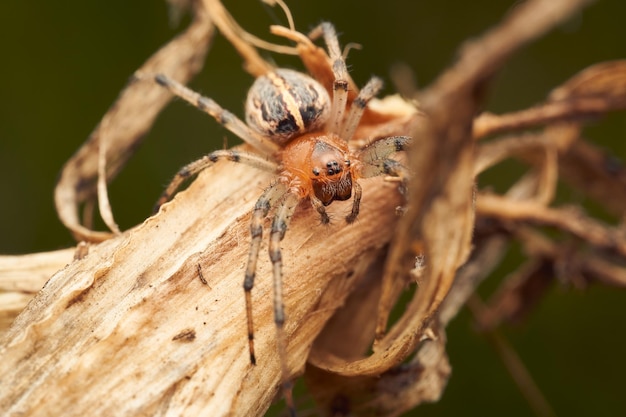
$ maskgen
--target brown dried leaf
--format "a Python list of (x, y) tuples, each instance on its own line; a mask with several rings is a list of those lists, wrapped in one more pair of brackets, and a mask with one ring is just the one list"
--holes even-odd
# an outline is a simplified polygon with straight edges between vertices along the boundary
[[(352, 380), (358, 385), (374, 386), (374, 381), (395, 367), (416, 349), (418, 343), (430, 339), (433, 327), (437, 325), (436, 314), (442, 302), (450, 290), (458, 269), (466, 260), (470, 252), (474, 219), (472, 203), (474, 170), (474, 156), (472, 130), (473, 117), (479, 107), (485, 84), (507, 57), (525, 43), (540, 35), (581, 7), (587, 2), (548, 2), (532, 1), (523, 4), (501, 24), (479, 39), (467, 44), (458, 63), (444, 74), (427, 90), (418, 97), (427, 119), (414, 130), (413, 137), (418, 138), (409, 156), (410, 165), (416, 178), (421, 179), (411, 183), (408, 208), (397, 229), (387, 263), (378, 315), (377, 334), (381, 337), (386, 325), (388, 315), (399, 292), (405, 286), (407, 273), (415, 264), (416, 249), (424, 248), (427, 267), (424, 279), (402, 316), (379, 342), (371, 356), (356, 360), (343, 358), (329, 351), (312, 351), (310, 361), (318, 368), (344, 377), (339, 380), (348, 387)], [(329, 408), (337, 398), (347, 402), (350, 410), (362, 406), (364, 400), (350, 388), (334, 390), (330, 395), (321, 394)], [(373, 415), (394, 415), (433, 397), (415, 395), (395, 402), (395, 408), (379, 412), (374, 405), (370, 410)], [(408, 383), (404, 390), (400, 389), (395, 393), (409, 393), (415, 386)], [(331, 389), (319, 382), (314, 386), (323, 393)], [(369, 384), (365, 382), (363, 376), (370, 376)], [(438, 385), (443, 389), (444, 383)]]
[(5, 333), (15, 318), (52, 275), (72, 261), (72, 257), (75, 252), (74, 247), (57, 251), (15, 256), (0, 256), (0, 337)]
[[(106, 195), (105, 177), (107, 184), (111, 181), (130, 157), (152, 125), (156, 117), (172, 97), (168, 92), (152, 83), (131, 82), (123, 91), (85, 143), (64, 166), (55, 190), (55, 203), (58, 214), (63, 223), (73, 234), (77, 240), (100, 241), (113, 237), (110, 232), (93, 231), (82, 224), (79, 215), (80, 205), (96, 198), (97, 182), (100, 181), (98, 190), (101, 196), (100, 205), (101, 212), (107, 223), (116, 228)], [(213, 34), (213, 27), (206, 13), (197, 7), (195, 17), (188, 29), (154, 54), (138, 71), (145, 73), (164, 73), (182, 82), (186, 82), (201, 69)], [(100, 157), (99, 150), (103, 146), (106, 150), (104, 155)], [(99, 177), (99, 172), (107, 176)]]

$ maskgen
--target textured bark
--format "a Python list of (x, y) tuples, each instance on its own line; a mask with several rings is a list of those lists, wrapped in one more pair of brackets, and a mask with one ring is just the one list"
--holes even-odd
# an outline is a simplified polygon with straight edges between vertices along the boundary
[[(275, 353), (270, 264), (264, 251), (253, 295), (258, 364), (252, 367), (248, 355), (242, 282), (249, 241), (249, 220), (256, 193), (271, 179), (249, 168), (224, 162), (204, 174), (156, 215), (125, 234), (91, 247), (87, 255), (57, 272), (12, 326), (1, 349), (0, 380), (11, 381), (11, 389), (1, 389), (0, 408), (10, 415), (157, 415), (260, 415), (275, 397), (280, 380), (280, 364)], [(299, 210), (284, 241), (286, 329), (289, 340), (289, 367), (300, 373), (315, 337), (355, 283), (354, 269), (367, 262), (390, 240), (400, 199), (394, 185), (378, 180), (364, 181), (363, 211), (357, 226), (349, 227), (338, 221), (318, 234), (319, 220), (312, 209)], [(338, 203), (334, 212), (343, 213), (349, 207)], [(201, 282), (198, 266), (206, 283)]]

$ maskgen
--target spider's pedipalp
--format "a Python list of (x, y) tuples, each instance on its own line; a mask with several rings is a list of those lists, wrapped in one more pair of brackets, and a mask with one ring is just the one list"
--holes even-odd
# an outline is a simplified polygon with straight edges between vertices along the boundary
[(381, 89), (383, 85), (382, 80), (377, 77), (372, 77), (368, 82), (361, 90), (353, 102), (342, 130), (342, 137), (347, 141), (351, 140), (358, 126), (364, 111), (368, 103)]
[(310, 199), (311, 204), (316, 210), (319, 213), (321, 222), (323, 224), (329, 224), (330, 220), (329, 216), (326, 211), (325, 207), (321, 200), (314, 195), (310, 195), (309, 199)]
[(342, 52), (339, 46), (337, 34), (333, 25), (328, 22), (323, 22), (310, 33), (310, 38), (316, 38), (322, 35), (327, 46), (329, 55), (331, 60), (331, 65), (334, 77), (332, 107), (330, 119), (326, 129), (330, 132), (340, 134), (348, 97), (348, 76), (346, 64), (342, 55)]
[(346, 222), (349, 224), (353, 223), (356, 219), (359, 213), (360, 207), (360, 203), (362, 195), (362, 188), (358, 182), (355, 179), (352, 184), (353, 189), (354, 193), (352, 209), (350, 214), (346, 218)]
[(232, 113), (224, 109), (212, 99), (205, 97), (174, 80), (162, 74), (155, 75), (155, 81), (160, 85), (168, 89), (171, 93), (193, 105), (199, 109), (210, 115), (227, 129), (263, 154), (273, 155), (280, 147), (272, 141), (256, 133)]
[(155, 205), (154, 212), (157, 212), (161, 205), (170, 200), (180, 187), (184, 181), (204, 170), (220, 160), (226, 160), (245, 164), (267, 172), (274, 172), (278, 169), (276, 163), (265, 158), (265, 157), (250, 153), (233, 150), (218, 150), (206, 155), (199, 159), (192, 162), (180, 169), (166, 188)]
[(286, 187), (281, 183), (277, 182), (266, 189), (257, 201), (255, 205), (251, 220), (250, 228), (251, 232), (251, 240), (243, 287), (244, 287), (246, 308), (250, 359), (252, 364), (256, 364), (256, 358), (254, 348), (254, 331), (252, 311), (251, 291), (254, 285), (255, 274), (263, 230), (263, 220), (267, 215), (269, 211), (286, 192)]

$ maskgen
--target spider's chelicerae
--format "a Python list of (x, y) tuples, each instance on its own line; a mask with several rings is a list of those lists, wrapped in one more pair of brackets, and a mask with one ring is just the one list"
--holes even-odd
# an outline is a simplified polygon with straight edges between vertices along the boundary
[(280, 244), (293, 213), (301, 201), (308, 200), (319, 214), (322, 223), (327, 224), (330, 220), (325, 208), (335, 200), (346, 200), (353, 196), (351, 212), (346, 217), (347, 223), (353, 223), (358, 216), (362, 193), (358, 179), (384, 175), (405, 178), (406, 169), (389, 155), (404, 150), (411, 139), (402, 135), (378, 139), (364, 147), (354, 148), (351, 141), (368, 103), (382, 87), (381, 79), (372, 77), (352, 102), (348, 103), (348, 76), (345, 62), (340, 50), (334, 26), (324, 22), (311, 32), (310, 38), (324, 37), (333, 71), (332, 100), (322, 84), (305, 74), (289, 69), (275, 69), (257, 78), (249, 91), (246, 104), (246, 124), (212, 100), (197, 93), (163, 75), (156, 75), (156, 82), (170, 90), (174, 94), (209, 114), (225, 127), (253, 147), (255, 151), (217, 150), (189, 164), (178, 172), (159, 200), (159, 206), (171, 198), (185, 180), (221, 160), (243, 163), (258, 169), (274, 173), (277, 177), (256, 202), (251, 221), (251, 242), (244, 283), (250, 355), (251, 363), (255, 363), (251, 294), (262, 235), (264, 219), (274, 207), (274, 215), (270, 232), (269, 253), (273, 268), (274, 290), (274, 313), (277, 330), (277, 342), (281, 360), (284, 384), (288, 382), (285, 357), (286, 343), (283, 333), (285, 317), (282, 296), (282, 264)]

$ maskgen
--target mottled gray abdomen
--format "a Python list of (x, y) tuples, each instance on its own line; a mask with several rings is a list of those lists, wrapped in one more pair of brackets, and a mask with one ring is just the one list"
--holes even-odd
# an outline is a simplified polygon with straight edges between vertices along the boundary
[(272, 139), (279, 144), (283, 145), (294, 137), (323, 128), (329, 117), (330, 109), (330, 99), (328, 93), (321, 84), (307, 75), (288, 69), (277, 69), (277, 70), (257, 78), (249, 91), (246, 103), (246, 120), (249, 126), (259, 133)]

